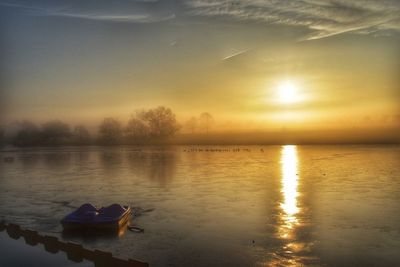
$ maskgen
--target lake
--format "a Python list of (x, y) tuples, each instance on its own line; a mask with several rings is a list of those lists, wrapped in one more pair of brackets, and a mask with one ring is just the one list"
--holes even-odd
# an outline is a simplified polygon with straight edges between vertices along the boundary
[[(373, 145), (311, 146), (245, 146), (93, 147), (6, 149), (0, 152), (0, 219), (67, 240), (82, 243), (85, 247), (106, 250), (121, 258), (132, 258), (147, 262), (152, 266), (307, 266), (400, 266), (400, 151), (400, 146)], [(144, 229), (144, 233), (125, 232), (119, 236), (107, 237), (66, 236), (62, 234), (61, 218), (87, 201), (99, 207), (117, 203), (133, 206), (135, 211), (134, 224)], [(5, 247), (8, 241), (3, 240), (1, 244)], [(15, 258), (20, 252), (15, 250)]]

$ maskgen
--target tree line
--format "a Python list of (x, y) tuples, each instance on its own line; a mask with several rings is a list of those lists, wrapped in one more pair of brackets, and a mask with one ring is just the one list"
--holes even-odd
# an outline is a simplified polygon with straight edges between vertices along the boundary
[[(17, 129), (6, 141), (4, 130), (0, 128), (0, 146), (6, 142), (18, 147), (39, 146), (78, 145), (98, 145), (135, 144), (146, 144), (163, 143), (175, 135), (182, 127), (176, 120), (176, 116), (169, 107), (160, 106), (152, 109), (138, 111), (130, 117), (126, 124), (121, 123), (118, 119), (110, 117), (103, 119), (97, 129), (97, 133), (93, 136), (84, 125), (78, 125), (72, 128), (67, 124), (58, 120), (49, 121), (39, 126), (32, 122), (28, 121), (23, 121), (18, 123)], [(204, 132), (208, 132), (212, 124), (212, 116), (207, 113), (202, 113), (198, 120), (193, 117), (183, 125), (187, 130), (193, 133), (195, 128), (204, 127)], [(199, 125), (198, 121), (202, 122)]]

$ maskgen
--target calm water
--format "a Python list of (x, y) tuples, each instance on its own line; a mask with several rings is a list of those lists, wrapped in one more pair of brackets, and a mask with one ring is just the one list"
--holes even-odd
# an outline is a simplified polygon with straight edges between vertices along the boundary
[[(108, 250), (119, 257), (137, 259), (149, 262), (151, 266), (297, 266), (303, 264), (309, 266), (400, 266), (400, 165), (400, 146), (249, 146), (245, 147), (170, 147), (162, 148), (108, 147), (8, 150), (0, 152), (0, 157), (14, 157), (14, 162), (0, 161), (0, 219), (20, 224), (25, 227), (70, 240), (81, 242), (87, 247)], [(59, 220), (74, 209), (87, 201), (99, 206), (117, 203), (133, 205), (139, 216), (134, 219), (135, 224), (145, 229), (143, 234), (128, 232), (119, 237), (76, 237), (62, 236)]]

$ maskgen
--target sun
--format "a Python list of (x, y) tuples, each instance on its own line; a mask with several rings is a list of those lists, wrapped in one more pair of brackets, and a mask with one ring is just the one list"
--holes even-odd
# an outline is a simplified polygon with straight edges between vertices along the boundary
[(277, 95), (279, 102), (286, 103), (293, 103), (299, 101), (298, 89), (296, 85), (289, 81), (286, 81), (279, 84), (277, 90)]

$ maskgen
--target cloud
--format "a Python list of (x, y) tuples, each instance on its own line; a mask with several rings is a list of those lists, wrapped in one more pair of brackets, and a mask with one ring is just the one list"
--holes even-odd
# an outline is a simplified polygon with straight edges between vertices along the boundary
[(137, 23), (153, 23), (174, 19), (176, 15), (211, 17), (222, 17), (240, 21), (254, 21), (272, 25), (282, 25), (307, 28), (309, 34), (303, 37), (304, 41), (323, 38), (349, 32), (360, 34), (369, 34), (374, 33), (389, 34), (393, 31), (400, 31), (400, 0), (295, 0), (153, 0), (95, 0), (82, 0), (78, 1), (58, 0), (43, 0), (39, 1), (17, 0), (0, 0), (0, 6), (23, 9), (34, 15), (51, 16), (103, 21)]
[(237, 57), (242, 55), (250, 51), (252, 49), (247, 49), (240, 51), (229, 55), (224, 57), (223, 59), (222, 57), (222, 61), (230, 60)]
[(304, 27), (311, 31), (309, 35), (303, 38), (307, 40), (319, 39), (347, 32), (352, 32), (361, 34), (389, 30), (400, 31), (400, 1), (396, 0), (383, 0), (379, 1), (367, 0), (300, 0), (296, 1), (284, 0), (244, 0), (240, 1), (216, 0), (190, 0), (185, 3), (188, 13), (195, 16), (202, 16), (225, 17), (241, 21), (254, 21), (263, 22), (269, 24), (279, 24), (283, 25)]
[(45, 14), (49, 16), (54, 16), (67, 17), (83, 19), (92, 20), (107, 21), (120, 22), (143, 23), (151, 23), (160, 22), (168, 20), (175, 18), (175, 13), (168, 16), (162, 17), (154, 16), (147, 14), (113, 14), (99, 13), (95, 14), (75, 13), (54, 12)]
[(158, 0), (129, 0), (115, 1), (114, 4), (110, 4), (110, 2), (103, 0), (96, 1), (96, 4), (90, 1), (85, 0), (72, 2), (63, 0), (56, 0), (53, 1), (34, 3), (27, 1), (0, 2), (0, 6), (22, 9), (28, 12), (32, 15), (41, 16), (53, 16), (71, 18), (102, 21), (136, 23), (152, 23), (165, 21), (175, 18), (175, 14), (168, 9), (169, 8), (163, 9), (157, 8), (160, 3)]

